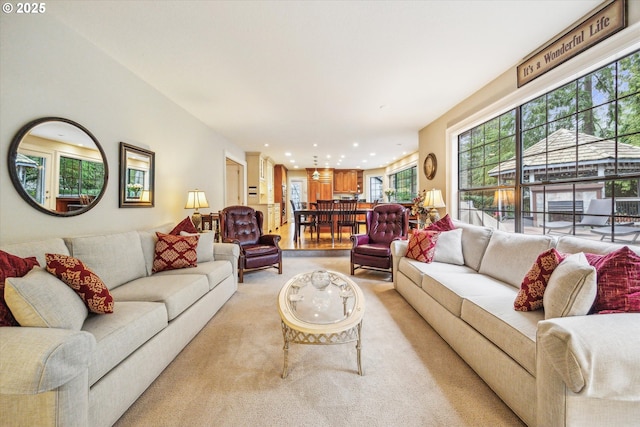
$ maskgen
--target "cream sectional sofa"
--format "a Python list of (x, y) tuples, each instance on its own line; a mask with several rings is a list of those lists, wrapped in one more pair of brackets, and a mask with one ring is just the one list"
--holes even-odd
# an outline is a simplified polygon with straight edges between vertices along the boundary
[[(5, 246), (0, 249), (21, 257), (36, 256), (41, 266), (46, 266), (44, 253), (58, 253), (78, 257), (104, 281), (114, 299), (114, 313), (99, 315), (82, 313), (84, 305), (79, 298), (65, 299), (71, 289), (41, 268), (36, 267), (23, 278), (6, 279), (23, 293), (19, 295), (29, 300), (47, 322), (82, 326), (76, 327), (1, 327), (0, 335), (0, 425), (21, 426), (110, 426), (117, 420), (237, 290), (237, 262), (239, 254), (237, 245), (216, 243), (210, 238), (209, 245), (198, 245), (198, 267), (152, 273), (156, 237), (155, 230), (150, 230), (24, 243)], [(171, 228), (167, 226), (157, 229), (166, 233)]]
[[(515, 311), (513, 305), (522, 280), (540, 253), (552, 247), (563, 253), (587, 252), (602, 254), (618, 249), (620, 245), (565, 236), (557, 237), (517, 234), (456, 222), (461, 248), (456, 255), (456, 243), (444, 248), (438, 262), (438, 245), (433, 263), (422, 263), (406, 257), (408, 241), (393, 241), (392, 248), (395, 288), (467, 363), (526, 424), (532, 426), (608, 426), (639, 425), (640, 419), (640, 313), (602, 314), (546, 319), (543, 310), (528, 312)], [(635, 253), (640, 253), (640, 247), (629, 246)]]

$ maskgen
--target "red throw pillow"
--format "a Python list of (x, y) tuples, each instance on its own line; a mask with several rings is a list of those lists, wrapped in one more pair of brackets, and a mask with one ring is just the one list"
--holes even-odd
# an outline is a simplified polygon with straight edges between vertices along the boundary
[(425, 230), (413, 230), (409, 237), (407, 253), (407, 258), (427, 263), (432, 263), (435, 252), (435, 245), (441, 232), (423, 229)]
[(188, 217), (188, 216), (184, 219), (169, 232), (169, 234), (174, 235), (180, 235), (180, 232), (185, 231), (183, 232), (192, 233), (198, 233), (198, 231), (194, 225), (190, 217)]
[(100, 314), (112, 313), (114, 309), (114, 301), (107, 287), (101, 279), (79, 259), (64, 255), (46, 253), (46, 268), (48, 272), (54, 275), (74, 290), (84, 302), (90, 312)]
[(597, 276), (597, 295), (591, 312), (599, 313), (632, 312), (640, 312), (640, 256), (634, 253), (629, 247), (625, 246), (607, 255), (585, 254), (589, 264), (596, 268)]
[(450, 231), (456, 229), (448, 213), (444, 217), (434, 223), (433, 223), (426, 227), (427, 230), (440, 231)]
[(5, 280), (9, 277), (21, 277), (25, 275), (35, 266), (39, 266), (39, 264), (35, 257), (23, 258), (10, 254), (4, 251), (0, 251), (0, 326), (19, 326), (18, 322), (16, 321), (6, 303), (4, 297)]
[(566, 255), (559, 253), (554, 247), (540, 254), (524, 278), (521, 284), (520, 290), (514, 302), (514, 309), (518, 311), (533, 311), (543, 308), (543, 299), (544, 293), (551, 275), (556, 268), (566, 257)]
[(199, 235), (193, 235), (181, 236), (156, 232), (158, 239), (155, 249), (155, 256), (153, 264), (153, 272), (197, 266), (197, 247)]

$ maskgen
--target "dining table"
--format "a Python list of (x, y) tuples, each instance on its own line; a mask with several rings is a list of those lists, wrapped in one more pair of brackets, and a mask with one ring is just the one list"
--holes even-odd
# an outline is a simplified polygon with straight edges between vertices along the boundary
[[(299, 240), (301, 223), (301, 216), (308, 216), (317, 215), (324, 212), (328, 213), (333, 219), (337, 220), (337, 218), (340, 213), (340, 209), (329, 210), (325, 211), (316, 209), (295, 209), (294, 212), (294, 223), (295, 221), (293, 241), (298, 244)], [(358, 215), (365, 215), (374, 209), (368, 208), (359, 208), (354, 212)], [(332, 239), (332, 245), (334, 242)], [(334, 223), (335, 226), (335, 220)]]

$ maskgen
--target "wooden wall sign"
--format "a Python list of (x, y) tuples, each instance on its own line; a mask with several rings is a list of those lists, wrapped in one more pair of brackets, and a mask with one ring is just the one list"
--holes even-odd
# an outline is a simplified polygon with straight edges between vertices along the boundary
[(610, 0), (569, 30), (532, 54), (517, 66), (517, 86), (520, 87), (554, 68), (576, 55), (589, 48), (626, 27), (626, 0)]

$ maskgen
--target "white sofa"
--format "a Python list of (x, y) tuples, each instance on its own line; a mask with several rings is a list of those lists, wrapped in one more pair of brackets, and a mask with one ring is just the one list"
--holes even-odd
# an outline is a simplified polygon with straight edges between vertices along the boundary
[[(408, 241), (393, 241), (392, 248), (395, 288), (415, 309), (522, 420), (529, 426), (607, 426), (639, 425), (640, 418), (640, 313), (602, 314), (546, 319), (543, 310), (524, 312), (513, 310), (514, 301), (524, 277), (540, 253), (554, 246), (561, 253), (586, 252), (604, 254), (617, 249), (620, 245), (565, 236), (556, 237), (510, 233), (456, 222), (456, 227), (462, 229), (461, 241), (463, 263), (438, 262), (438, 245), (434, 263), (422, 263), (406, 257)], [(635, 253), (640, 253), (640, 247), (629, 246)]]
[[(212, 246), (198, 245), (198, 267), (164, 271), (152, 274), (156, 230), (150, 230), (24, 243), (5, 246), (0, 249), (21, 257), (36, 256), (41, 266), (46, 266), (44, 253), (56, 253), (74, 256), (81, 260), (104, 281), (114, 299), (114, 312), (110, 314), (87, 314), (80, 328), (28, 327), (1, 327), (0, 333), (0, 425), (25, 426), (110, 426), (118, 419), (237, 290), (237, 264), (239, 253), (237, 245), (208, 242)], [(27, 291), (37, 286), (43, 290), (27, 298), (47, 298), (51, 304), (37, 302), (45, 317), (63, 322), (83, 313), (75, 313), (75, 303), (66, 305), (61, 312), (55, 305), (70, 288), (40, 267), (36, 267), (21, 279), (7, 279), (7, 283), (22, 285)], [(166, 233), (170, 226), (157, 229)]]

